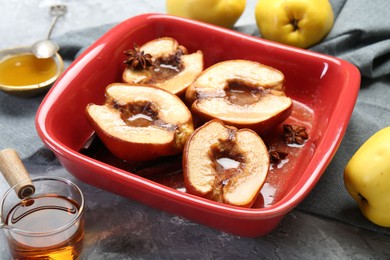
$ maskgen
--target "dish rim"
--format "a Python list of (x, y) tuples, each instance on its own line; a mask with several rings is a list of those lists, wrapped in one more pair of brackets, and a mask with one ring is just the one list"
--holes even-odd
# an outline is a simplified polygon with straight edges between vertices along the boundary
[[(182, 203), (190, 203), (194, 207), (211, 210), (220, 214), (228, 214), (235, 217), (258, 218), (258, 217), (271, 218), (288, 212), (303, 200), (316, 184), (333, 158), (342, 140), (350, 120), (356, 101), (360, 84), (360, 74), (357, 68), (348, 62), (338, 58), (273, 42), (260, 38), (235, 31), (200, 22), (163, 14), (148, 13), (132, 17), (115, 26), (98, 39), (79, 56), (60, 77), (43, 100), (37, 112), (36, 121), (37, 131), (42, 140), (52, 151), (68, 160), (75, 162), (96, 171), (109, 171), (116, 178), (138, 184), (138, 188), (146, 189), (150, 192), (158, 192), (160, 196), (164, 195), (171, 200)], [(219, 31), (227, 35), (255, 42), (261, 46), (308, 56), (312, 59), (321, 59), (345, 67), (352, 75), (351, 79), (357, 87), (352, 93), (350, 88), (343, 87), (338, 97), (340, 98), (348, 94), (348, 99), (343, 103), (337, 102), (333, 111), (339, 111), (338, 107), (342, 106), (345, 113), (340, 117), (330, 116), (328, 125), (336, 125), (339, 129), (331, 129), (327, 128), (321, 139), (316, 145), (316, 149), (300, 177), (292, 189), (273, 205), (263, 208), (241, 208), (216, 202), (174, 189), (147, 179), (90, 157), (72, 149), (49, 134), (54, 129), (47, 129), (45, 122), (45, 116), (56, 102), (58, 97), (66, 87), (68, 83), (62, 86), (58, 86), (63, 78), (96, 47), (107, 42), (111, 35), (116, 33), (119, 29), (126, 26), (136, 19), (144, 20), (153, 19), (169, 19)], [(323, 147), (326, 142), (327, 151), (322, 152), (319, 159), (318, 149)]]

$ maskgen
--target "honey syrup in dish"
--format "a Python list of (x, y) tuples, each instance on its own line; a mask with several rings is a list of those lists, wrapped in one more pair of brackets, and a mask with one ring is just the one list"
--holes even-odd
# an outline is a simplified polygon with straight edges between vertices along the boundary
[[(271, 206), (282, 199), (298, 181), (303, 170), (314, 154), (315, 145), (310, 134), (313, 127), (314, 117), (314, 112), (309, 106), (294, 100), (293, 110), (291, 115), (281, 124), (277, 126), (267, 134), (261, 136), (266, 145), (270, 147), (282, 150), (288, 154), (286, 158), (276, 165), (271, 164), (267, 177), (258, 197), (252, 207), (255, 208), (262, 208)], [(109, 152), (97, 136), (92, 139), (87, 141), (88, 145), (79, 151), (84, 154), (100, 161), (132, 173), (174, 189), (184, 192), (186, 192), (184, 184), (182, 168), (182, 155), (159, 158), (152, 161), (139, 163), (122, 161)], [(287, 145), (281, 138), (283, 131), (282, 124), (290, 124), (304, 126), (309, 134), (309, 140), (302, 145)], [(239, 162), (230, 158), (218, 158), (217, 163), (225, 169), (238, 168)]]
[(0, 84), (3, 85), (16, 86), (20, 86), (33, 85), (45, 82), (55, 76), (57, 72), (57, 64), (53, 58), (41, 59), (36, 58), (33, 54), (26, 53), (24, 54), (14, 55), (4, 59), (0, 61)]
[(56, 195), (48, 195), (39, 197), (25, 199), (11, 209), (6, 218), (5, 224), (13, 228), (22, 230), (32, 234), (38, 232), (46, 233), (59, 228), (59, 232), (50, 235), (42, 236), (37, 235), (30, 236), (14, 231), (9, 231), (8, 240), (9, 246), (14, 259), (77, 259), (81, 253), (84, 231), (83, 218), (80, 218), (80, 222), (77, 222), (66, 229), (62, 231), (60, 228), (74, 220), (78, 215), (80, 206), (74, 201), (64, 197)]

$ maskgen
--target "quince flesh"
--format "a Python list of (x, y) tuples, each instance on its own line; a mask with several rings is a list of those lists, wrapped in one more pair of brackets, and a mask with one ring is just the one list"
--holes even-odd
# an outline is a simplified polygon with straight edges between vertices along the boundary
[(156, 66), (141, 70), (134, 70), (128, 65), (125, 69), (122, 76), (123, 81), (132, 84), (146, 84), (151, 85), (165, 89), (174, 94), (179, 96), (184, 95), (187, 88), (193, 81), (196, 77), (203, 69), (203, 53), (199, 50), (194, 53), (188, 54), (188, 50), (174, 39), (169, 37), (163, 37), (148, 42), (141, 46), (140, 50), (146, 54), (150, 54), (155, 65)]
[(216, 119), (208, 122), (194, 131), (187, 143), (183, 152), (183, 167), (184, 181), (187, 192), (196, 195), (226, 204), (243, 207), (249, 207), (253, 204), (257, 197), (268, 173), (270, 163), (267, 148), (261, 138), (253, 131), (249, 129), (238, 129), (234, 127), (224, 125), (222, 121)]
[(185, 98), (187, 105), (191, 107), (194, 118), (201, 122), (209, 121), (216, 118), (221, 120), (226, 124), (234, 126), (238, 128), (249, 128), (259, 133), (263, 133), (283, 121), (291, 114), (292, 108), (292, 100), (284, 94), (284, 76), (280, 71), (268, 66), (253, 61), (243, 60), (230, 60), (218, 63), (203, 71), (192, 84), (188, 87)]
[(110, 151), (118, 158), (128, 161), (144, 161), (154, 159), (158, 157), (172, 155), (181, 153), (185, 143), (193, 131), (192, 115), (183, 102), (175, 95), (165, 90), (150, 86), (142, 85), (131, 85), (123, 83), (115, 83), (110, 85), (106, 89), (106, 100), (103, 105), (89, 104), (86, 109), (87, 117), (93, 128), (101, 140)]

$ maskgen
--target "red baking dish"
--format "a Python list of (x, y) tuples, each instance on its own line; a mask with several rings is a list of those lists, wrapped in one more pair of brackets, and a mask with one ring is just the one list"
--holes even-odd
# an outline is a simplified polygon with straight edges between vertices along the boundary
[[(303, 200), (316, 184), (335, 153), (345, 132), (356, 101), (360, 85), (360, 74), (356, 67), (345, 61), (332, 57), (275, 43), (234, 31), (198, 22), (161, 14), (144, 14), (124, 21), (106, 33), (77, 58), (55, 83), (40, 105), (36, 118), (36, 126), (39, 135), (47, 147), (53, 151), (63, 166), (72, 174), (81, 181), (100, 188), (226, 232), (242, 236), (252, 237), (264, 235), (274, 229), (284, 216)], [(270, 169), (270, 173), (262, 190), (258, 200), (252, 208), (242, 208), (226, 205), (186, 193), (181, 184), (180, 158), (165, 159), (152, 166), (146, 164), (134, 166), (114, 159), (96, 140), (92, 142), (97, 147), (95, 151), (88, 145), (94, 133), (84, 114), (87, 103), (103, 104), (105, 98), (104, 93), (106, 86), (114, 82), (120, 82), (124, 66), (124, 51), (133, 47), (133, 43), (141, 45), (147, 41), (164, 36), (173, 37), (190, 51), (203, 50), (205, 67), (220, 61), (232, 59), (244, 59), (256, 61), (278, 69), (284, 73), (286, 80), (286, 92), (294, 101), (293, 112), (286, 122), (305, 126), (310, 137), (302, 147), (289, 147), (289, 154), (284, 164)], [(267, 141), (274, 140), (271, 134), (264, 137)]]

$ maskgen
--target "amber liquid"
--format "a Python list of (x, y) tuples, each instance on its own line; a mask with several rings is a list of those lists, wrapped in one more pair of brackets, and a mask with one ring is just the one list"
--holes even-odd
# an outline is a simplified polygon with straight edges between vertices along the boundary
[[(79, 205), (75, 202), (67, 198), (56, 195), (45, 196), (24, 200), (12, 208), (6, 219), (6, 224), (11, 227), (21, 229), (28, 232), (48, 232), (63, 226), (75, 219), (79, 211)], [(78, 259), (81, 253), (84, 233), (84, 225), (82, 216), (78, 221), (67, 229), (47, 236), (28, 236), (12, 231), (8, 231), (7, 236), (10, 249), (13, 259)]]
[[(312, 155), (313, 145), (310, 140), (302, 146), (288, 145), (280, 138), (282, 131), (282, 124), (274, 128), (271, 132), (261, 137), (269, 147), (277, 148), (288, 153), (287, 158), (277, 165), (271, 165), (268, 176), (257, 200), (252, 207), (257, 208), (269, 207), (281, 199), (294, 185), (299, 178), (301, 172), (300, 168), (304, 167), (310, 159)], [(182, 159), (181, 155), (159, 158), (155, 160), (142, 163), (123, 161), (111, 154), (101, 141), (97, 136), (93, 136), (80, 151), (82, 153), (88, 156), (111, 165), (161, 184), (181, 191), (186, 192), (184, 184), (182, 169)], [(310, 137), (314, 114), (312, 110), (304, 104), (294, 101), (294, 107), (292, 113), (285, 123), (302, 125), (306, 127)], [(225, 163), (225, 167), (229, 168), (232, 163), (234, 167), (235, 162), (225, 162), (219, 163)]]
[(36, 58), (33, 54), (22, 54), (20, 55), (16, 55), (0, 61), (0, 84), (4, 85), (17, 86), (35, 85), (46, 81), (50, 79), (56, 75), (57, 71), (57, 66), (55, 61), (53, 58), (41, 59)]

